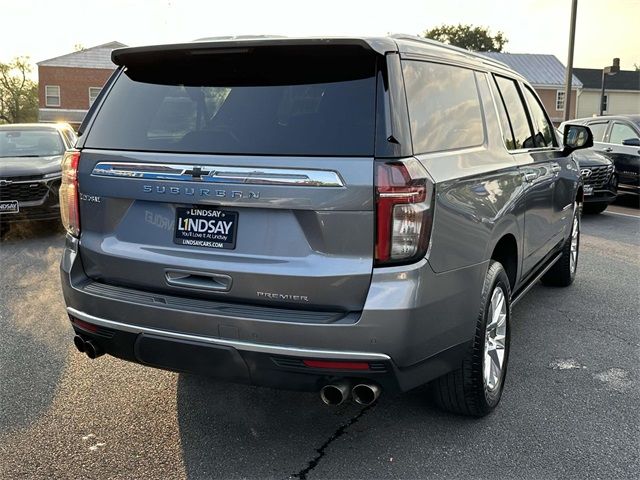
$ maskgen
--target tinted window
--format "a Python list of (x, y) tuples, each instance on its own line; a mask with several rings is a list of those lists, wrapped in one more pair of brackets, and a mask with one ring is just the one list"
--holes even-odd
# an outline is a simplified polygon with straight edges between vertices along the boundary
[(592, 132), (594, 141), (602, 141), (608, 124), (608, 122), (602, 122), (598, 123), (588, 124), (588, 126)]
[(502, 77), (496, 76), (496, 81), (508, 115), (514, 136), (514, 149), (529, 148), (534, 148), (535, 146), (533, 142), (525, 108), (520, 97), (515, 81)]
[(524, 93), (528, 104), (532, 122), (534, 129), (534, 142), (537, 147), (547, 147), (554, 146), (553, 135), (553, 131), (552, 127), (548, 121), (544, 111), (537, 98), (530, 90), (529, 88), (525, 86)]
[(496, 86), (495, 82), (491, 81), (488, 83), (490, 84), (495, 101), (495, 105), (498, 113), (499, 120), (501, 125), (503, 138), (505, 145), (509, 150), (515, 149), (512, 130), (509, 119), (507, 115), (501, 95)]
[(256, 50), (250, 53), (180, 58), (168, 63), (162, 61), (162, 70), (157, 64), (127, 68), (117, 80), (102, 105), (85, 143), (86, 147), (112, 149), (233, 154), (332, 155), (373, 156), (375, 115), (375, 60), (373, 55), (341, 51), (331, 52), (308, 49), (301, 53), (284, 54), (281, 50), (276, 53)]
[(638, 138), (638, 136), (631, 127), (624, 124), (618, 123), (614, 123), (611, 131), (610, 136), (609, 143), (618, 144), (622, 144), (623, 140)]
[(414, 151), (420, 153), (463, 148), (480, 145), (484, 142), (484, 132), (479, 99), (473, 71), (452, 66), (416, 61), (407, 61), (402, 63), (406, 90)]

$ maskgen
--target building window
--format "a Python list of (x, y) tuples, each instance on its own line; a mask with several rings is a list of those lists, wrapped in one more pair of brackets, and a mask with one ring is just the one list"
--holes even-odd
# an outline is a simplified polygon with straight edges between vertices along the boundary
[(565, 92), (561, 90), (557, 90), (556, 93), (556, 110), (560, 111), (564, 111), (565, 105)]
[(91, 106), (94, 102), (98, 96), (102, 88), (98, 87), (89, 87), (89, 105)]
[(60, 107), (61, 103), (60, 102), (60, 87), (55, 85), (45, 85), (45, 107)]

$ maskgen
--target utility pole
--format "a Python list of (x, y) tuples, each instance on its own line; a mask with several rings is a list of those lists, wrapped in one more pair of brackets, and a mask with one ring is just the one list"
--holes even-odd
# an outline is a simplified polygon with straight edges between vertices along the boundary
[(569, 47), (565, 81), (564, 106), (564, 121), (570, 120), (571, 114), (571, 93), (573, 69), (574, 46), (575, 42), (575, 32), (576, 26), (577, 6), (578, 0), (572, 0), (570, 26)]
[(620, 71), (620, 58), (614, 58), (611, 66), (603, 67), (601, 86), (601, 91), (600, 104), (599, 115), (602, 116), (605, 110), (605, 90), (606, 80), (607, 76), (614, 75)]

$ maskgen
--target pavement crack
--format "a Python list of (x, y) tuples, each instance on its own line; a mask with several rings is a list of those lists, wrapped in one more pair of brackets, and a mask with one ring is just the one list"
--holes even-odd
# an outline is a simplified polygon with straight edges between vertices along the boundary
[(309, 461), (306, 467), (298, 472), (291, 475), (290, 478), (296, 478), (302, 480), (308, 480), (308, 474), (315, 469), (322, 459), (326, 454), (326, 449), (335, 441), (345, 434), (348, 428), (356, 423), (371, 409), (375, 406), (375, 403), (365, 407), (355, 416), (348, 421), (340, 425), (337, 429), (320, 447), (316, 449), (317, 455)]

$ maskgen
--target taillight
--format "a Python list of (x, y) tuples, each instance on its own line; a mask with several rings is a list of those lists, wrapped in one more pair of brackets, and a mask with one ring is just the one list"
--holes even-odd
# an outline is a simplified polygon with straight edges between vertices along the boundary
[(377, 266), (414, 262), (425, 256), (428, 247), (432, 221), (432, 206), (434, 189), (425, 169), (418, 160), (411, 158), (403, 160), (377, 161), (375, 169), (376, 195), (376, 237), (375, 258)]
[(63, 225), (69, 234), (78, 237), (80, 233), (79, 204), (78, 193), (78, 178), (77, 173), (80, 156), (80, 152), (75, 150), (69, 150), (64, 155), (62, 162), (62, 176), (60, 190), (60, 199), (59, 197), (61, 217)]

